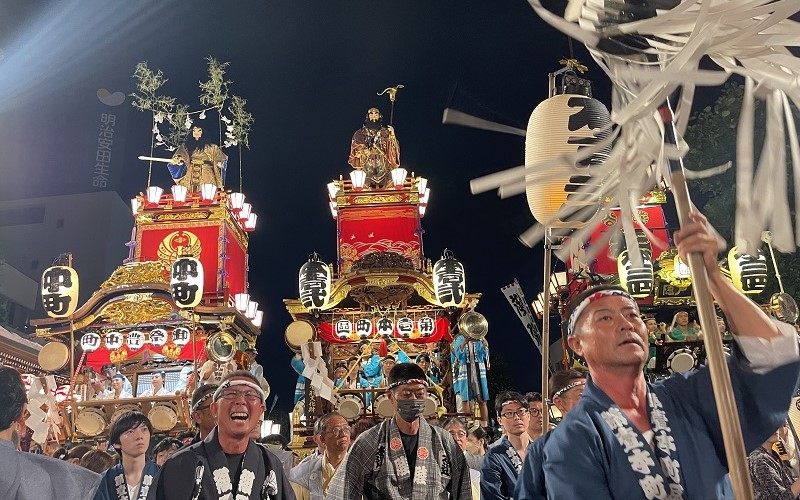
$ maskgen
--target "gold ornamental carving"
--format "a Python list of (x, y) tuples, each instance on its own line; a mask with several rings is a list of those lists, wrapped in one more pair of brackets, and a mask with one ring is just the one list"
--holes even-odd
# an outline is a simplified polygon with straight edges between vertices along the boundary
[(691, 277), (682, 278), (677, 275), (674, 268), (675, 266), (675, 260), (678, 255), (678, 252), (676, 248), (670, 248), (662, 253), (656, 261), (658, 270), (655, 273), (660, 279), (666, 281), (672, 286), (684, 289), (690, 286), (692, 283)]
[(189, 231), (179, 230), (166, 235), (159, 245), (157, 253), (160, 260), (171, 263), (181, 256), (190, 256), (195, 258), (199, 258), (202, 250), (201, 243), (197, 235)]
[(86, 317), (80, 320), (75, 322), (73, 326), (74, 328), (75, 329), (80, 329), (85, 327), (93, 322), (96, 318), (96, 316), (92, 314), (91, 314)]
[(128, 352), (124, 349), (120, 348), (110, 352), (110, 358), (111, 363), (116, 364), (126, 360), (128, 357)]
[(396, 276), (388, 276), (366, 277), (366, 281), (367, 285), (380, 287), (384, 287), (397, 284), (399, 280), (399, 276), (395, 275)]
[(123, 299), (127, 302), (131, 302), (138, 303), (147, 301), (153, 299), (153, 294), (149, 292), (147, 293), (136, 293), (126, 294)]
[(152, 217), (154, 221), (161, 222), (176, 222), (192, 220), (205, 220), (211, 217), (211, 211), (202, 211), (200, 212), (179, 212), (154, 214)]
[(354, 197), (353, 202), (354, 205), (372, 204), (397, 203), (405, 201), (403, 195), (399, 193), (395, 194), (378, 194), (366, 196), (358, 196)]
[(107, 280), (100, 285), (100, 289), (104, 289), (119, 285), (149, 283), (158, 283), (169, 284), (170, 262), (158, 261), (149, 261), (145, 262), (137, 262), (126, 264), (117, 268)]
[(432, 285), (428, 287), (428, 283), (423, 283), (418, 281), (413, 283), (413, 287), (419, 296), (428, 302), (432, 304), (438, 304)]
[[(349, 294), (351, 290), (352, 286), (348, 284), (345, 284), (335, 289), (334, 289), (330, 299), (329, 300), (329, 304), (333, 305), (337, 304), (346, 298)], [(300, 312), (308, 312), (305, 308), (301, 306), (303, 310)]]
[(146, 300), (147, 301), (137, 302), (120, 301), (109, 304), (101, 311), (100, 315), (114, 323), (124, 325), (139, 324), (159, 320), (168, 319), (172, 315), (173, 309), (170, 303), (165, 300), (156, 299)]

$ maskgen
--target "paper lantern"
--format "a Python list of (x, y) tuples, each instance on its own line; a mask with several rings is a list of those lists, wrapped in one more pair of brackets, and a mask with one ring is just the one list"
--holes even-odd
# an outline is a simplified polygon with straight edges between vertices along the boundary
[(744, 254), (738, 254), (736, 247), (732, 247), (728, 254), (728, 264), (733, 284), (737, 289), (746, 294), (757, 294), (764, 290), (766, 286), (768, 277), (767, 265), (765, 257), (759, 250), (756, 256)]
[(427, 337), (431, 336), (434, 332), (435, 328), (435, 324), (434, 319), (428, 316), (424, 316), (418, 319), (417, 326), (419, 332), (422, 337)]
[(151, 330), (149, 334), (149, 343), (154, 346), (160, 347), (166, 344), (167, 340), (167, 331), (162, 328), (156, 328)]
[(136, 351), (140, 349), (144, 344), (145, 336), (143, 332), (136, 330), (128, 333), (126, 337), (125, 343), (129, 350)]
[(172, 335), (172, 340), (175, 345), (181, 347), (185, 346), (190, 341), (191, 333), (189, 329), (185, 327), (178, 327), (173, 330)]
[(681, 279), (687, 279), (691, 277), (690, 269), (688, 265), (682, 261), (679, 255), (676, 255), (674, 258), (673, 268), (675, 276)]
[(339, 339), (344, 340), (350, 337), (353, 331), (353, 323), (346, 319), (339, 319), (335, 324), (335, 331), (336, 335)]
[[(561, 94), (549, 98), (538, 105), (531, 114), (526, 134), (525, 165), (534, 165), (576, 153), (580, 149), (601, 141), (609, 132), (606, 128), (611, 122), (609, 112), (599, 101), (587, 96), (575, 94)], [(610, 150), (610, 145), (577, 165), (578, 169), (587, 169), (587, 175), (575, 175), (573, 166), (565, 162), (545, 168), (539, 168), (526, 176), (526, 192), (529, 207), (534, 217), (542, 224), (564, 227), (581, 227), (594, 212), (580, 221), (569, 221), (555, 217), (567, 201), (573, 209), (599, 204), (595, 195), (578, 193), (590, 180), (588, 169), (606, 160)]]
[(399, 335), (404, 338), (409, 338), (414, 330), (414, 322), (411, 318), (407, 317), (403, 317), (398, 319), (396, 327)]
[(123, 338), (122, 334), (116, 331), (112, 331), (105, 334), (104, 339), (104, 343), (106, 348), (110, 351), (114, 351), (122, 347), (123, 343)]
[(634, 267), (628, 256), (628, 251), (626, 250), (620, 253), (617, 259), (618, 263), (618, 272), (621, 286), (626, 289), (631, 296), (637, 298), (647, 297), (653, 292), (654, 282), (654, 268), (650, 252), (649, 250), (641, 249), (642, 267)]
[(188, 188), (182, 185), (176, 184), (171, 187), (172, 193), (174, 202), (185, 203), (188, 192)]
[(81, 337), (80, 344), (81, 347), (84, 352), (93, 352), (100, 347), (101, 339), (100, 335), (96, 332), (87, 332)]
[(376, 323), (376, 329), (378, 334), (385, 337), (387, 336), (391, 336), (394, 330), (394, 324), (391, 318), (385, 316), (378, 319)]
[(170, 289), (173, 300), (178, 307), (183, 309), (195, 307), (199, 304), (202, 298), (203, 290), (203, 267), (201, 263), (198, 259), (187, 256), (181, 256), (172, 263), (170, 282)]
[(315, 252), (301, 268), (299, 274), (299, 292), (301, 302), (306, 309), (321, 309), (326, 306), (330, 296), (331, 282), (331, 273), (329, 268), (326, 264), (319, 260)]
[(371, 320), (366, 318), (362, 318), (356, 321), (355, 326), (356, 333), (360, 339), (365, 339), (369, 337), (372, 333), (373, 326)]
[(45, 311), (50, 317), (57, 318), (63, 318), (71, 315), (76, 311), (79, 294), (79, 279), (76, 271), (72, 268), (68, 266), (53, 266), (46, 269), (42, 274), (41, 289), (41, 295), (43, 307)]
[(465, 295), (465, 274), (463, 265), (455, 259), (449, 250), (445, 249), (441, 259), (437, 261), (433, 268), (433, 275), (434, 289), (437, 300), (442, 307), (455, 307), (460, 305), (464, 301)]

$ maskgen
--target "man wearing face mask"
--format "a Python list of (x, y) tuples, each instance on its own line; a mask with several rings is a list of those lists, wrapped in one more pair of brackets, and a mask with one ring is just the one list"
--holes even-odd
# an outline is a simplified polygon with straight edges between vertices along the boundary
[(469, 472), (463, 453), (448, 432), (442, 428), (430, 426), (422, 417), (427, 392), (425, 374), (418, 365), (411, 363), (399, 363), (389, 372), (387, 392), (397, 414), (362, 434), (352, 446), (347, 458), (338, 468), (329, 488), (328, 499), (348, 500), (362, 497), (367, 500), (403, 498), (426, 499), (472, 499)]

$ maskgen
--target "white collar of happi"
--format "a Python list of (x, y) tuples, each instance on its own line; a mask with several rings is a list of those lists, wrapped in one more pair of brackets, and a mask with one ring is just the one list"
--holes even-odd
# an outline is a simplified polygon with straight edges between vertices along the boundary
[[(601, 413), (601, 417), (611, 429), (626, 454), (631, 467), (637, 477), (640, 486), (647, 499), (674, 500), (684, 499), (684, 489), (681, 484), (680, 465), (677, 456), (672, 456), (676, 448), (667, 416), (657, 395), (649, 391), (647, 397), (649, 406), (651, 427), (654, 433), (656, 447), (653, 449), (645, 443), (641, 434), (631, 424), (628, 418), (617, 405), (613, 405), (607, 410)], [(653, 457), (657, 457), (660, 464), (656, 465)]]
[[(128, 493), (128, 488), (123, 468), (120, 466), (118, 473), (114, 476), (114, 484), (118, 500), (131, 500)], [(135, 500), (146, 500), (149, 490), (149, 489), (153, 482), (153, 474), (143, 474), (139, 486), (138, 494)]]
[(506, 446), (505, 454), (511, 462), (512, 466), (517, 474), (518, 476), (523, 466), (523, 462), (520, 456), (514, 447), (510, 442), (507, 437), (504, 437), (504, 443)]

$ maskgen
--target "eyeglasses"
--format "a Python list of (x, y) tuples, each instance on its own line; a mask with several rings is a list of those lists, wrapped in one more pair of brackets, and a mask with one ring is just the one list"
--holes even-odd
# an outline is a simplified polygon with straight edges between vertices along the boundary
[(338, 437), (345, 435), (350, 435), (352, 431), (351, 427), (347, 425), (335, 427), (327, 431), (326, 434), (331, 434)]
[(462, 430), (450, 430), (449, 432), (453, 437), (460, 438), (466, 437), (467, 433), (466, 431)]
[(543, 411), (543, 410), (534, 407), (529, 409), (530, 414), (535, 417), (538, 416), (542, 415)]
[(501, 417), (508, 419), (516, 419), (514, 418), (522, 419), (525, 415), (529, 414), (529, 409), (522, 408), (516, 411), (508, 411), (500, 414)]
[(248, 402), (257, 402), (262, 400), (261, 396), (258, 392), (254, 391), (240, 391), (233, 389), (226, 389), (221, 393), (220, 398), (231, 401), (236, 400), (240, 397), (242, 397)]

